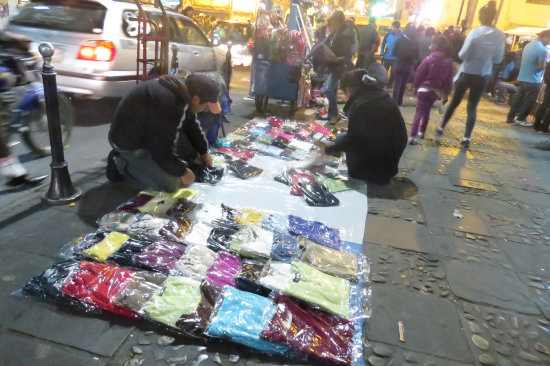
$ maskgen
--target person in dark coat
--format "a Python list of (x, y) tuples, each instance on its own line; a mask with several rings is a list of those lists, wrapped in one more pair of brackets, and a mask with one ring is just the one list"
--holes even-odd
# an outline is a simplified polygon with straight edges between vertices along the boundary
[[(209, 109), (214, 115), (222, 112), (217, 100), (219, 91), (217, 83), (203, 75), (191, 74), (184, 80), (174, 76), (165, 75), (150, 81), (136, 85), (119, 103), (109, 131), (109, 141), (113, 149), (109, 155), (107, 170), (107, 178), (114, 182), (127, 178), (131, 178), (147, 187), (157, 190), (171, 192), (182, 186), (190, 185), (196, 179), (188, 164), (199, 158), (205, 167), (211, 166), (211, 159), (208, 153), (208, 142), (197, 118), (197, 114)], [(188, 146), (180, 146), (183, 137), (187, 138)]]
[(533, 126), (535, 130), (540, 132), (549, 133), (550, 121), (550, 61), (546, 65), (543, 77), (544, 84), (546, 85), (543, 100), (536, 111), (534, 124)]
[(403, 98), (407, 84), (412, 77), (414, 67), (419, 55), (419, 47), (415, 24), (409, 23), (404, 30), (404, 36), (397, 39), (393, 48), (393, 53), (397, 58), (394, 64), (394, 82), (393, 97), (396, 103), (401, 106), (403, 103)]
[(430, 52), (430, 47), (432, 40), (432, 39), (435, 34), (435, 29), (432, 27), (428, 27), (425, 32), (424, 36), (419, 37), (419, 55), (418, 64), (420, 64), (424, 59), (430, 55), (431, 51)]
[(361, 69), (350, 71), (343, 75), (340, 86), (350, 98), (344, 108), (349, 120), (348, 133), (339, 135), (334, 146), (321, 146), (323, 153), (336, 155), (345, 152), (349, 175), (350, 177), (377, 184), (388, 184), (398, 172), (399, 161), (407, 144), (407, 132), (403, 118), (397, 105), (383, 88), (378, 85), (376, 78), (368, 74), (366, 70)]
[(377, 27), (374, 16), (369, 18), (369, 24), (362, 30), (364, 31), (358, 33), (359, 43), (358, 56), (356, 64), (356, 68), (363, 68), (367, 69), (374, 54), (377, 50), (380, 44), (380, 37), (377, 30)]

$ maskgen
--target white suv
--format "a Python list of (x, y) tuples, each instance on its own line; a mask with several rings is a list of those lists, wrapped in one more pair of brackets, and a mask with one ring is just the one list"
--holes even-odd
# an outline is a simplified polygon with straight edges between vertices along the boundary
[[(57, 0), (36, 0), (20, 10), (11, 18), (7, 28), (11, 32), (24, 35), (32, 40), (32, 50), (37, 53), (39, 43), (50, 42), (55, 48), (53, 64), (58, 75), (57, 80), (58, 85), (65, 93), (98, 97), (121, 97), (136, 84), (137, 34), (137, 6), (130, 0), (84, 0), (61, 2)], [(189, 18), (171, 11), (167, 11), (170, 21), (170, 45), (177, 44), (179, 68), (194, 72), (224, 75), (226, 56), (223, 51), (212, 46), (202, 30)], [(150, 19), (160, 19), (161, 10), (148, 6), (143, 6)], [(147, 58), (154, 57), (154, 42), (149, 42)], [(170, 61), (173, 54), (170, 50)]]

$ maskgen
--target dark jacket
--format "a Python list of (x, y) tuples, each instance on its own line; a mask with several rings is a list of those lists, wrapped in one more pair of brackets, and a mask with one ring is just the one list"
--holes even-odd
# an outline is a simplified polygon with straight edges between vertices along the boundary
[(343, 58), (343, 60), (338, 62), (327, 62), (327, 65), (330, 72), (337, 73), (343, 73), (345, 69), (353, 66), (352, 61), (353, 55), (352, 48), (357, 39), (355, 28), (347, 23), (342, 31), (330, 35), (327, 40), (327, 45), (335, 55), (334, 56)]
[(543, 80), (544, 82), (547, 86), (547, 88), (550, 88), (550, 62), (547, 62), (543, 76)]
[(418, 41), (419, 45), (419, 58), (418, 63), (422, 62), (426, 57), (430, 55), (431, 51), (429, 50), (433, 37), (423, 36), (424, 37), (420, 37)]
[(417, 90), (420, 87), (424, 87), (436, 90), (441, 90), (447, 95), (449, 95), (452, 89), (454, 72), (452, 59), (446, 57), (444, 53), (440, 52), (433, 52), (421, 62), (416, 71), (414, 79), (414, 86)]
[(169, 174), (175, 176), (184, 176), (188, 164), (180, 158), (176, 152), (176, 146), (180, 133), (184, 133), (192, 146), (198, 153), (203, 154), (207, 152), (208, 144), (199, 123), (189, 105), (190, 99), (185, 86), (177, 79), (171, 76), (164, 76), (159, 79), (152, 80), (138, 85), (128, 92), (118, 105), (109, 133), (109, 140), (116, 149), (124, 151), (133, 151), (142, 149), (149, 150), (154, 161), (158, 164)]
[(358, 33), (359, 45), (359, 51), (358, 49), (359, 54), (371, 54), (375, 52), (380, 44), (380, 38), (377, 30), (375, 25), (370, 24), (363, 28), (362, 32)]
[(326, 149), (328, 155), (346, 151), (347, 164), (350, 177), (380, 184), (387, 184), (398, 172), (398, 163), (407, 144), (407, 131), (400, 110), (389, 94), (381, 88), (370, 86), (363, 86), (354, 92), (346, 104), (344, 110), (348, 112), (349, 122), (347, 137), (335, 145)]
[(409, 67), (414, 65), (419, 55), (419, 49), (418, 40), (410, 38), (406, 36), (404, 36), (397, 39), (393, 47), (392, 53), (396, 56), (395, 67), (398, 68), (402, 68)]

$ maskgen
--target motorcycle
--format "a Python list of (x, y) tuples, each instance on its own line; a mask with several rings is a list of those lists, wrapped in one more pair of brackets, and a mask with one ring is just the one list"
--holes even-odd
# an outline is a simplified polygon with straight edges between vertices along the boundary
[[(39, 59), (31, 54), (25, 45), (8, 42), (0, 42), (0, 72), (9, 73), (13, 75), (12, 85), (0, 92), (0, 133), (4, 134), (3, 141), (10, 141), (11, 134), (16, 133), (20, 134), (24, 143), (35, 153), (45, 156), (51, 154), (51, 150), (43, 87), (39, 70), (38, 72)], [(59, 110), (63, 143), (68, 143), (74, 123), (74, 110), (69, 97), (63, 93), (58, 91)]]

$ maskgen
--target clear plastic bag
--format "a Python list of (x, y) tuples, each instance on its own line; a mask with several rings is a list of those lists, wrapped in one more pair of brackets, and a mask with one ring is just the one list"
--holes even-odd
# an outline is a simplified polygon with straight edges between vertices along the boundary
[(206, 279), (207, 270), (211, 267), (218, 256), (218, 254), (206, 247), (201, 245), (187, 246), (185, 253), (175, 264), (173, 271), (178, 274), (188, 276), (200, 280)]
[(241, 160), (233, 160), (228, 162), (228, 165), (230, 169), (238, 178), (243, 179), (251, 179), (263, 173), (263, 169), (258, 168), (247, 164)]
[(184, 333), (196, 336), (202, 336), (208, 327), (213, 310), (222, 292), (222, 288), (208, 281), (203, 281), (200, 288), (201, 299), (197, 308), (192, 314), (182, 314), (177, 321), (176, 324), (179, 330), (183, 331)]
[(164, 241), (160, 241), (152, 244), (140, 252), (133, 255), (132, 259), (135, 266), (137, 267), (150, 269), (156, 271), (168, 273), (173, 270), (177, 262), (183, 255), (185, 253), (186, 247), (179, 243)]
[(308, 242), (306, 245), (305, 250), (301, 258), (301, 261), (308, 264), (317, 269), (323, 272), (334, 276), (343, 278), (354, 281), (358, 280), (358, 264), (357, 257), (353, 254), (316, 244), (312, 242)]
[(281, 233), (274, 233), (273, 240), (273, 245), (271, 251), (271, 258), (276, 261), (289, 263), (298, 260), (302, 255), (302, 250), (303, 250), (300, 239), (297, 237), (292, 235)]
[(247, 259), (243, 261), (241, 270), (237, 275), (235, 279), (236, 287), (244, 291), (252, 292), (262, 296), (267, 296), (272, 291), (264, 286), (260, 284), (260, 280), (262, 273), (264, 269), (265, 262), (257, 260)]
[(114, 299), (114, 303), (118, 306), (131, 310), (137, 313), (141, 312), (145, 304), (155, 295), (162, 291), (164, 282), (165, 282), (167, 278), (164, 274), (145, 271), (139, 271), (134, 273), (131, 279)]
[(235, 278), (242, 268), (242, 263), (240, 258), (225, 252), (220, 252), (218, 256), (213, 263), (207, 270), (206, 275), (207, 280), (212, 283), (221, 287), (228, 286), (236, 287)]
[(354, 330), (354, 326), (350, 321), (298, 303), (287, 296), (277, 293), (272, 297), (277, 307), (277, 311), (267, 328), (261, 333), (260, 338), (271, 342), (288, 346), (291, 351), (307, 356), (311, 359), (326, 363), (341, 365), (351, 365), (352, 358), (351, 354)]
[(335, 229), (327, 227), (327, 226), (317, 221), (305, 220), (299, 217), (292, 215), (288, 215), (289, 223), (289, 232), (294, 235), (298, 235), (303, 236), (319, 244), (335, 249), (340, 249), (342, 245), (339, 231)]
[(209, 336), (229, 339), (236, 343), (244, 345), (263, 352), (275, 354), (286, 354), (288, 351), (288, 347), (260, 339), (260, 334), (267, 328), (276, 312), (277, 308), (271, 299), (227, 286), (224, 288), (210, 322), (207, 332)]

